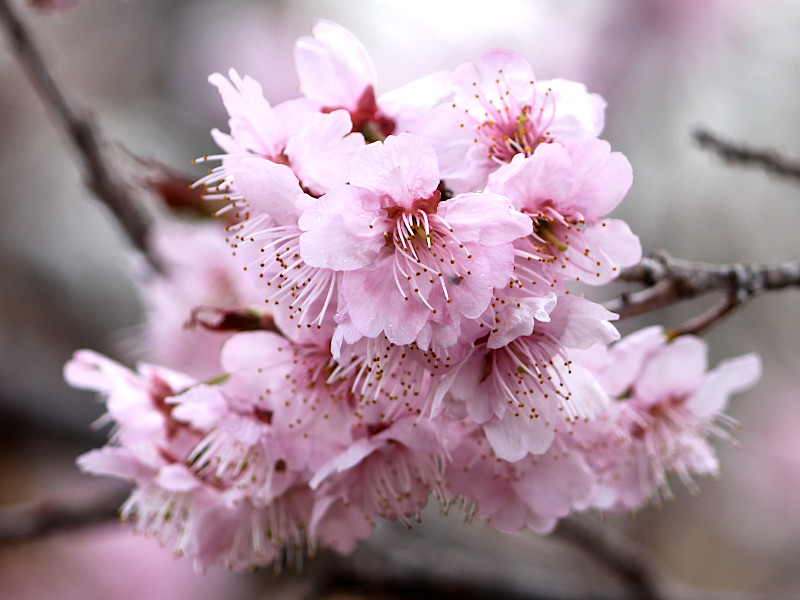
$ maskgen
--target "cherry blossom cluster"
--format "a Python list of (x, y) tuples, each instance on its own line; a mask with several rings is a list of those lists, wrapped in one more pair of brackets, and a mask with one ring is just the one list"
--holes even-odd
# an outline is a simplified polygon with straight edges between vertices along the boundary
[(675, 475), (693, 490), (695, 477), (718, 472), (712, 438), (730, 439), (725, 411), (729, 395), (752, 386), (761, 374), (758, 358), (750, 354), (707, 370), (705, 342), (652, 327), (620, 339), (610, 311), (582, 296), (582, 285), (603, 285), (641, 258), (640, 242), (623, 221), (607, 218), (633, 182), (630, 162), (598, 137), (604, 125), (604, 100), (575, 81), (536, 79), (527, 60), (509, 51), (493, 51), (448, 73), (437, 73), (377, 97), (374, 67), (362, 45), (342, 27), (322, 21), (294, 47), (302, 97), (272, 107), (255, 80), (235, 73), (211, 75), (229, 115), (228, 132), (211, 132), (222, 153), (203, 159), (220, 163), (201, 180), (209, 199), (226, 203), (214, 223), (164, 225), (153, 241), (167, 268), (140, 281), (149, 312), (146, 336), (158, 366), (142, 363), (133, 371), (91, 351), (79, 351), (65, 369), (70, 384), (102, 393), (113, 428), (109, 444), (78, 459), (84, 471), (129, 479), (135, 485), (121, 515), (201, 567), (220, 563), (236, 570), (297, 560), (321, 547), (349, 553), (380, 519), (412, 522), (432, 497), (445, 506), (459, 504), (505, 533), (527, 528), (545, 534), (572, 511), (630, 511), (669, 493), (668, 477)]

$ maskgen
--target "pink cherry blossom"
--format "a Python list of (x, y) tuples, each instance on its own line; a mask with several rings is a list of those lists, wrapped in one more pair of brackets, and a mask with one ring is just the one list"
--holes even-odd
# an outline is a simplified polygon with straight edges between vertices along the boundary
[(229, 226), (231, 246), (242, 255), (245, 268), (259, 277), (264, 301), (287, 307), (299, 326), (324, 321), (337, 285), (335, 274), (317, 269), (296, 269), (297, 242), (301, 232), (297, 228), (298, 215), (318, 196), (333, 186), (345, 183), (349, 176), (349, 161), (355, 151), (364, 145), (363, 135), (352, 132), (352, 121), (344, 109), (320, 114), (315, 103), (303, 99), (286, 102), (273, 108), (264, 98), (258, 83), (231, 70), (229, 80), (219, 74), (212, 75), (209, 80), (217, 86), (230, 116), (230, 135), (215, 130), (212, 134), (226, 154), (207, 156), (203, 160), (221, 159), (222, 163), (197, 183), (207, 186), (209, 199), (224, 199), (230, 203), (223, 211), (236, 222)]
[[(675, 475), (694, 491), (694, 478), (718, 472), (713, 438), (731, 441), (725, 410), (729, 396), (754, 384), (761, 370), (757, 357), (748, 354), (708, 370), (705, 343), (693, 336), (668, 337), (661, 328), (648, 328), (619, 340), (614, 314), (580, 294), (579, 283), (603, 285), (641, 258), (640, 242), (623, 221), (608, 218), (632, 185), (632, 169), (626, 158), (599, 139), (605, 102), (580, 84), (563, 80), (537, 81), (527, 60), (509, 51), (494, 51), (445, 75), (433, 74), (377, 97), (375, 67), (361, 43), (339, 26), (322, 20), (294, 49), (302, 97), (272, 107), (256, 80), (235, 73), (211, 75), (229, 115), (229, 132), (211, 132), (223, 152), (204, 159), (222, 161), (200, 181), (211, 199), (224, 200), (223, 227), (173, 226), (156, 231), (156, 248), (166, 267), (165, 274), (137, 281), (147, 302), (150, 339), (163, 361), (192, 375), (144, 363), (131, 370), (91, 351), (79, 351), (64, 369), (69, 384), (101, 393), (108, 411), (100, 423), (112, 424), (109, 444), (77, 459), (82, 471), (125, 479), (134, 485), (120, 515), (176, 553), (188, 555), (199, 569), (219, 564), (236, 570), (301, 561), (322, 546), (350, 553), (380, 519), (415, 521), (432, 497), (444, 507), (460, 504), (501, 531), (551, 531), (559, 519), (583, 510), (636, 510), (648, 500), (669, 496), (669, 478)], [(205, 330), (177, 334), (187, 319)]]
[(515, 338), (505, 345), (492, 345), (490, 335), (477, 341), (471, 354), (442, 379), (434, 411), (436, 415), (448, 401), (462, 403), (469, 418), (483, 427), (487, 439), (497, 456), (512, 463), (530, 454), (541, 454), (549, 449), (558, 428), (573, 425), (578, 419), (593, 415), (595, 406), (602, 403), (602, 395), (584, 369), (573, 371), (568, 347), (577, 348), (609, 343), (620, 337), (608, 320), (617, 317), (590, 301), (570, 295), (563, 296), (547, 319), (537, 323), (531, 334)]
[[(311, 266), (343, 271), (339, 313), (339, 320), (348, 319), (361, 335), (373, 338), (384, 332), (390, 342), (403, 345), (414, 342), (428, 322), (450, 332), (458, 331), (460, 318), (477, 318), (491, 301), (493, 287), (502, 287), (509, 280), (513, 263), (512, 241), (530, 232), (531, 222), (513, 209), (507, 199), (494, 194), (466, 194), (441, 203), (436, 154), (427, 142), (415, 136), (402, 134), (364, 148), (352, 161), (350, 185), (335, 188), (307, 209), (300, 218), (299, 224), (304, 233), (300, 239), (300, 255)], [(442, 338), (446, 334), (434, 332), (435, 337)]]
[[(131, 480), (136, 486), (120, 511), (123, 519), (134, 520), (137, 532), (156, 537), (179, 554), (191, 555), (199, 571), (213, 563), (239, 570), (272, 563), (286, 547), (315, 547), (316, 541), (306, 539), (314, 502), (305, 468), (293, 472), (288, 461), (273, 455), (272, 462), (258, 454), (273, 450), (269, 445), (258, 443), (270, 434), (264, 430), (270, 426), (265, 409), (251, 408), (256, 392), (241, 399), (234, 394), (251, 385), (261, 374), (243, 373), (241, 382), (233, 376), (215, 385), (231, 386), (227, 393), (208, 384), (181, 389), (189, 379), (161, 368), (142, 366), (138, 374), (94, 353), (82, 351), (66, 366), (66, 378), (74, 385), (100, 391), (107, 397), (109, 417), (116, 425), (110, 446), (89, 452), (78, 459), (79, 467), (88, 472)], [(227, 345), (233, 347), (223, 362), (237, 364), (242, 350), (234, 346), (265, 347), (265, 340), (234, 339)], [(250, 423), (242, 405), (251, 404)], [(298, 434), (293, 441), (303, 443), (305, 438)], [(240, 453), (245, 446), (249, 451), (246, 458)], [(334, 431), (342, 430), (338, 424), (330, 425)]]
[(221, 159), (224, 163), (212, 171), (211, 175), (200, 181), (207, 185), (217, 184), (226, 190), (237, 171), (236, 167), (243, 158), (254, 157), (291, 168), (303, 187), (316, 196), (332, 186), (347, 181), (347, 163), (350, 157), (364, 142), (360, 133), (351, 134), (352, 124), (347, 112), (343, 110), (325, 114), (317, 112), (314, 104), (301, 100), (287, 101), (273, 108), (264, 97), (260, 84), (248, 76), (242, 78), (234, 69), (229, 72), (230, 81), (218, 73), (209, 77), (209, 81), (218, 88), (229, 115), (230, 135), (214, 129), (212, 135), (225, 154), (207, 157), (203, 159)]
[(543, 144), (567, 139), (584, 140), (598, 136), (603, 128), (605, 102), (600, 96), (588, 93), (582, 84), (559, 79), (536, 82), (530, 65), (524, 58), (512, 52), (499, 50), (485, 53), (476, 64), (466, 63), (455, 69), (452, 78), (455, 93), (453, 101), (434, 110), (415, 130), (433, 141), (440, 158), (442, 177), (455, 192), (482, 190), (491, 173), (517, 155), (530, 156)]
[(163, 272), (155, 273), (144, 267), (136, 275), (136, 282), (143, 302), (146, 307), (146, 320), (139, 331), (135, 344), (139, 356), (203, 379), (208, 379), (220, 374), (219, 353), (227, 335), (200, 327), (187, 326), (196, 310), (233, 310), (248, 307), (261, 309), (263, 305), (263, 294), (258, 288), (256, 279), (246, 273), (232, 255), (226, 242), (224, 229), (220, 223), (193, 223), (163, 222), (152, 230), (150, 236), (152, 246), (163, 264)]
[(453, 458), (447, 465), (445, 476), (446, 489), (451, 495), (458, 496), (466, 504), (470, 513), (487, 520), (492, 526), (503, 532), (514, 533), (525, 527), (539, 533), (549, 533), (560, 518), (566, 517), (581, 503), (588, 499), (593, 490), (594, 474), (585, 461), (581, 452), (573, 451), (565, 440), (555, 444), (546, 453), (514, 462), (500, 461), (478, 428), (466, 435), (453, 451)]
[(444, 499), (439, 462), (446, 452), (432, 422), (407, 416), (390, 423), (382, 422), (359, 425), (353, 443), (316, 472), (310, 483), (322, 499), (312, 525), (312, 531), (317, 535), (331, 525), (327, 522), (335, 516), (337, 511), (348, 516), (347, 520), (373, 523), (376, 516), (407, 521), (418, 517), (433, 492)]
[[(616, 436), (618, 441), (603, 452), (592, 454), (591, 460), (616, 483), (606, 490), (606, 508), (633, 509), (655, 494), (671, 498), (667, 476), (676, 475), (692, 491), (698, 491), (693, 477), (718, 474), (719, 465), (711, 441), (715, 438), (734, 442), (725, 427), (736, 423), (723, 412), (731, 395), (752, 387), (761, 375), (760, 360), (752, 354), (721, 362), (715, 370), (707, 371), (707, 348), (705, 342), (693, 336), (682, 336), (670, 341), (660, 328), (649, 328), (621, 341), (602, 358), (602, 351), (591, 354), (583, 361), (597, 369), (599, 379), (619, 398), (614, 409), (613, 429), (605, 440)], [(619, 365), (627, 365), (623, 375)], [(605, 374), (613, 371), (618, 373), (610, 377)]]
[(384, 139), (389, 135), (406, 131), (425, 116), (430, 109), (451, 93), (447, 75), (443, 73), (434, 73), (378, 97), (376, 93), (377, 79), (373, 63), (363, 45), (349, 32), (337, 24), (320, 20), (313, 28), (313, 37), (300, 38), (295, 45), (294, 56), (302, 93), (317, 104), (324, 113), (344, 109), (349, 112), (352, 123), (353, 131), (361, 132), (371, 141)]
[(619, 268), (634, 264), (641, 259), (641, 247), (638, 239), (623, 221), (602, 218), (621, 201), (632, 182), (631, 167), (623, 155), (611, 152), (607, 141), (592, 140), (543, 145), (531, 156), (517, 155), (511, 163), (498, 169), (489, 179), (487, 191), (504, 195), (512, 201), (516, 209), (530, 216), (534, 223), (533, 236), (515, 242), (516, 253), (515, 284), (527, 289), (546, 286), (559, 290), (567, 279), (581, 280), (594, 285), (604, 284), (617, 275)]

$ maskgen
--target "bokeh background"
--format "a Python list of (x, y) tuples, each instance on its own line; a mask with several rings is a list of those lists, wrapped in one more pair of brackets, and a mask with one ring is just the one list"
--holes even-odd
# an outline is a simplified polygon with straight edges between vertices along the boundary
[[(718, 262), (775, 262), (798, 256), (800, 182), (774, 179), (758, 171), (731, 168), (695, 146), (690, 133), (701, 124), (725, 137), (775, 149), (800, 159), (800, 6), (796, 0), (410, 0), (82, 0), (66, 12), (35, 10), (17, 1), (64, 87), (89, 108), (108, 136), (139, 156), (156, 159), (195, 178), (203, 173), (190, 159), (215, 150), (208, 130), (226, 125), (226, 115), (207, 74), (232, 68), (259, 79), (273, 104), (297, 95), (291, 47), (321, 17), (339, 22), (362, 40), (376, 63), (379, 94), (437, 69), (449, 69), (495, 47), (510, 48), (528, 57), (539, 78), (562, 77), (581, 81), (608, 100), (606, 139), (630, 158), (635, 183), (616, 215), (629, 221), (647, 253), (660, 247), (681, 258)], [(73, 461), (77, 454), (102, 443), (104, 435), (88, 428), (101, 411), (89, 395), (69, 389), (61, 379), (62, 366), (76, 348), (91, 347), (130, 363), (135, 357), (128, 340), (144, 310), (129, 276), (132, 254), (111, 215), (84, 189), (73, 151), (17, 64), (3, 38), (0, 53), (0, 504), (9, 504), (39, 498), (81, 499), (103, 490), (104, 482), (79, 475)], [(603, 522), (648, 546), (672, 579), (698, 588), (800, 597), (800, 305), (795, 292), (759, 297), (708, 334), (713, 362), (755, 350), (764, 358), (764, 379), (753, 391), (735, 398), (729, 412), (742, 423), (740, 449), (720, 447), (724, 479), (701, 482), (702, 494), (695, 499), (675, 483), (677, 502), (629, 516), (607, 516)], [(115, 525), (0, 549), (0, 596), (11, 598), (121, 598), (177, 599), (289, 597), (303, 582), (213, 571), (201, 577), (151, 540), (141, 540)], [(378, 534), (398, 545), (418, 543), (494, 553), (485, 577), (530, 578), (563, 594), (584, 590), (614, 598), (614, 584), (563, 545), (526, 535), (507, 538), (479, 524), (463, 525), (457, 511), (445, 518), (432, 510), (421, 526), (401, 534), (386, 526)], [(624, 332), (655, 322), (673, 325), (709, 304), (708, 300), (620, 324)]]

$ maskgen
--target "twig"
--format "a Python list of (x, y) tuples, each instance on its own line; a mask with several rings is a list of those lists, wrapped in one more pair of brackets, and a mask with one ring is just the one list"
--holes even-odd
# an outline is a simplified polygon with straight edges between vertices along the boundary
[[(339, 594), (390, 600), (406, 598), (468, 600), (491, 598), (495, 600), (582, 600), (586, 598), (625, 600), (639, 598), (614, 581), (606, 580), (610, 588), (597, 589), (570, 570), (571, 562), (559, 563), (559, 558), (572, 556), (572, 548), (551, 547), (547, 554), (551, 566), (543, 567), (523, 551), (530, 546), (511, 544), (518, 552), (498, 553), (496, 549), (488, 550), (480, 544), (456, 544), (433, 537), (420, 536), (405, 530), (383, 528), (362, 544), (348, 557), (328, 551), (309, 564), (307, 574), (313, 585), (306, 599), (327, 598)], [(562, 573), (552, 572), (556, 563), (566, 567)]]
[(732, 165), (754, 165), (770, 173), (800, 181), (800, 162), (792, 160), (772, 149), (760, 148), (751, 148), (744, 144), (726, 141), (721, 139), (711, 131), (702, 128), (696, 130), (693, 135), (694, 138), (702, 148), (709, 150), (717, 155), (725, 162)]
[(123, 145), (119, 144), (118, 148), (130, 161), (134, 168), (133, 178), (154, 191), (164, 205), (173, 210), (197, 217), (206, 218), (215, 217), (220, 210), (229, 204), (225, 201), (206, 199), (204, 191), (200, 188), (193, 185), (198, 177), (189, 175), (172, 168), (159, 161), (139, 156)]
[(567, 519), (560, 522), (554, 534), (559, 537), (568, 540), (600, 562), (623, 580), (638, 600), (661, 600), (668, 597), (662, 593), (656, 580), (655, 571), (651, 561), (643, 550), (623, 543), (619, 540), (612, 540), (602, 532), (580, 524), (572, 520)]
[(0, 17), (18, 59), (43, 100), (50, 107), (77, 151), (83, 164), (85, 183), (111, 211), (135, 247), (141, 251), (159, 272), (159, 262), (150, 251), (147, 241), (150, 222), (148, 215), (140, 209), (129, 188), (106, 158), (102, 139), (96, 128), (74, 101), (68, 98), (63, 89), (56, 81), (31, 33), (16, 13), (10, 0), (0, 0)]
[(662, 575), (648, 550), (614, 532), (584, 525), (572, 519), (566, 519), (561, 521), (552, 535), (568, 542), (578, 549), (591, 557), (625, 582), (632, 596), (638, 600), (764, 600), (788, 599), (788, 596), (765, 595), (753, 592), (734, 592), (701, 590), (668, 579)]
[(105, 495), (82, 504), (69, 506), (60, 501), (40, 501), (0, 507), (0, 545), (30, 541), (52, 533), (71, 530), (111, 521), (118, 518), (118, 511), (127, 494), (117, 493)]
[[(681, 301), (698, 297), (713, 292), (723, 291), (739, 305), (753, 297), (767, 291), (776, 291), (800, 287), (800, 258), (772, 265), (734, 263), (730, 264), (713, 264), (675, 259), (662, 251), (642, 260), (639, 264), (623, 271), (619, 278), (624, 281), (643, 283), (647, 288), (636, 292), (624, 294), (619, 298), (605, 304), (606, 308), (625, 318), (647, 313)], [(718, 306), (719, 319), (735, 307), (723, 309)]]
[(724, 300), (713, 306), (706, 312), (698, 316), (688, 320), (678, 327), (666, 330), (668, 337), (673, 338), (683, 335), (700, 335), (705, 332), (720, 321), (735, 309), (743, 304), (749, 297), (748, 293), (744, 290), (740, 290), (737, 294), (728, 295)]
[[(311, 582), (308, 598), (327, 597), (337, 592), (356, 592), (387, 598), (432, 598), (516, 600), (563, 600), (584, 598), (578, 587), (568, 585), (559, 589), (549, 589), (538, 570), (513, 565), (478, 548), (462, 547), (424, 539), (415, 540), (407, 535), (367, 541), (353, 555), (343, 556), (333, 552), (326, 553), (307, 565), (304, 577)], [(736, 595), (705, 592), (673, 585), (668, 590), (660, 585), (658, 573), (646, 551), (617, 538), (565, 519), (552, 535), (565, 540), (606, 567), (624, 585), (623, 597), (641, 600), (754, 600), (757, 595)], [(43, 501), (0, 507), (0, 547), (37, 540), (47, 535), (81, 529), (115, 520), (127, 493), (122, 491), (103, 495), (82, 504), (66, 505), (61, 501)], [(620, 593), (609, 589), (590, 596), (600, 598), (609, 597), (607, 592)]]

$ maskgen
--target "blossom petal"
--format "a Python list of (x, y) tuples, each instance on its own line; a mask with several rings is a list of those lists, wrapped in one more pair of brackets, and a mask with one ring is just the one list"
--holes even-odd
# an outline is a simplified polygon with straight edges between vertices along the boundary
[(528, 453), (541, 454), (547, 451), (555, 437), (554, 428), (543, 417), (534, 418), (524, 415), (516, 416), (508, 411), (501, 419), (492, 419), (483, 425), (484, 431), (496, 455), (500, 458), (511, 462), (515, 462), (525, 457)]
[(749, 354), (722, 362), (708, 374), (700, 386), (688, 401), (687, 405), (700, 420), (710, 419), (724, 410), (731, 395), (738, 392), (743, 391), (755, 385), (761, 376), (761, 361), (757, 354)]
[(231, 133), (230, 140), (241, 146), (241, 150), (248, 150), (260, 155), (273, 156), (280, 154), (286, 141), (286, 132), (281, 121), (277, 118), (268, 101), (264, 98), (261, 85), (249, 76), (242, 77), (232, 68), (229, 72), (230, 81), (219, 73), (212, 74), (208, 81), (217, 87), (230, 117), (229, 122)]
[(516, 239), (531, 234), (533, 226), (530, 217), (518, 212), (507, 198), (493, 193), (466, 193), (455, 197), (440, 205), (438, 213), (443, 217), (454, 231), (454, 236), (462, 242), (476, 241), (483, 245), (491, 246), (509, 243)]
[(352, 125), (349, 113), (345, 110), (337, 110), (330, 113), (309, 113), (304, 120), (304, 127), (288, 139), (285, 151), (295, 172), (306, 188), (316, 195), (321, 195), (334, 186), (347, 183), (349, 175), (349, 163), (355, 152), (364, 145), (363, 135), (359, 133), (351, 133)]
[(491, 349), (497, 349), (507, 345), (518, 337), (531, 335), (534, 330), (536, 321), (545, 322), (550, 320), (550, 314), (556, 306), (556, 295), (552, 293), (545, 296), (528, 296), (508, 302), (495, 312), (495, 318), (496, 328), (490, 333), (487, 347)]
[(392, 275), (393, 259), (388, 256), (375, 262), (372, 268), (346, 272), (342, 280), (342, 297), (345, 301), (347, 312), (354, 326), (366, 337), (376, 337), (383, 331), (392, 343), (403, 345), (413, 343), (431, 314), (431, 310), (415, 298), (405, 299), (403, 294), (398, 288)]
[(294, 224), (297, 219), (297, 205), (299, 197), (304, 195), (296, 175), (289, 167), (264, 159), (252, 157), (242, 159), (232, 171), (237, 189), (245, 199), (250, 207), (257, 211), (268, 214), (280, 225)]
[(414, 201), (431, 197), (439, 184), (439, 173), (436, 154), (430, 143), (418, 136), (403, 133), (397, 136), (390, 136), (382, 143), (374, 143), (366, 146), (357, 153), (350, 165), (350, 183), (355, 186), (367, 188), (379, 197), (385, 197), (384, 207), (399, 206), (407, 210), (412, 210)]
[(294, 51), (295, 65), (303, 94), (327, 106), (355, 109), (362, 93), (369, 86), (374, 84), (376, 78), (373, 64), (361, 42), (348, 31), (336, 24), (328, 21), (319, 21), (312, 30), (313, 37), (304, 37), (297, 40)]
[(578, 278), (585, 283), (592, 285), (604, 285), (619, 275), (620, 269), (636, 264), (641, 260), (642, 252), (640, 240), (631, 230), (626, 222), (616, 219), (604, 219), (603, 221), (590, 224), (581, 233), (584, 243), (591, 253), (585, 255), (585, 251), (572, 253), (570, 262), (562, 272), (563, 276)]
[(604, 140), (590, 139), (582, 142), (567, 140), (563, 142), (567, 149), (574, 167), (573, 187), (570, 193), (572, 207), (580, 211), (587, 220), (599, 219), (611, 212), (622, 200), (630, 188), (633, 180), (632, 168), (626, 157), (618, 152), (611, 152), (609, 143)]
[(646, 363), (639, 378), (635, 383), (636, 396), (648, 404), (654, 404), (672, 396), (677, 397), (685, 396), (691, 393), (700, 385), (707, 367), (707, 347), (704, 341), (693, 336), (681, 336), (665, 346)]
[(620, 335), (616, 329), (609, 321), (618, 319), (618, 315), (606, 310), (603, 306), (570, 293), (559, 298), (557, 305), (550, 315), (551, 319), (548, 323), (542, 325), (542, 330), (553, 335), (564, 346), (570, 348), (586, 348), (595, 344), (608, 344), (619, 339)]
[[(501, 105), (504, 100), (500, 95), (508, 89), (510, 95), (517, 99), (528, 100), (532, 97), (534, 74), (529, 62), (522, 56), (514, 52), (506, 50), (492, 50), (482, 55), (477, 63), (464, 63), (455, 69), (453, 75), (453, 81), (458, 89), (457, 102), (461, 103), (474, 104), (475, 89), (478, 88), (486, 96), (485, 101), (492, 101)], [(495, 83), (499, 79), (503, 82), (502, 88)]]
[(384, 228), (373, 224), (381, 224), (381, 212), (377, 205), (375, 196), (367, 190), (352, 186), (337, 186), (304, 211), (298, 221), (299, 227), (304, 231), (299, 240), (301, 256), (306, 263), (315, 267), (322, 267), (340, 271), (348, 271), (364, 267), (372, 263), (384, 245)]
[(533, 214), (539, 211), (540, 207), (547, 202), (563, 203), (569, 199), (574, 177), (574, 167), (564, 147), (558, 144), (543, 144), (538, 146), (532, 156), (526, 157), (521, 154), (516, 155), (509, 164), (502, 166), (489, 177), (486, 190), (502, 195), (510, 199), (517, 210), (524, 210)]
[(551, 123), (549, 133), (557, 138), (586, 139), (596, 137), (602, 132), (604, 126), (606, 102), (600, 95), (588, 92), (585, 84), (561, 79), (537, 81), (537, 94), (547, 93), (551, 99), (552, 112), (555, 117)]
[(97, 475), (107, 475), (137, 481), (143, 481), (151, 478), (156, 473), (153, 468), (139, 460), (125, 448), (104, 446), (106, 447), (93, 450), (79, 456), (76, 462), (82, 472)]

